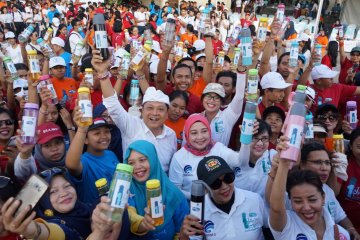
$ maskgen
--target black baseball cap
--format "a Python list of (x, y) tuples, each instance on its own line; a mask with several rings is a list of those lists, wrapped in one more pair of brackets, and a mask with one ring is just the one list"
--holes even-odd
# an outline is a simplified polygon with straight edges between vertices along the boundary
[(216, 180), (223, 175), (229, 173), (233, 173), (233, 171), (226, 162), (223, 158), (216, 156), (207, 156), (209, 157), (205, 157), (200, 161), (198, 165), (197, 172), (198, 179), (203, 181), (209, 186)]
[(105, 126), (106, 127), (110, 129), (112, 128), (112, 125), (108, 123), (107, 122), (104, 118), (96, 118), (93, 120), (93, 124), (89, 126), (88, 131), (94, 130), (94, 129)]

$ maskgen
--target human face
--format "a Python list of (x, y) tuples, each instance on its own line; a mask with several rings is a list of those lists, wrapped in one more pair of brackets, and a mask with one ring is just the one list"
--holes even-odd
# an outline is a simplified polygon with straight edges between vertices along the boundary
[(102, 151), (107, 149), (110, 143), (111, 139), (111, 133), (109, 128), (104, 126), (103, 127), (99, 127), (92, 130), (88, 131), (86, 140), (85, 141), (86, 144), (90, 147), (97, 151)]
[(190, 127), (188, 139), (189, 137), (189, 143), (197, 150), (204, 150), (206, 147), (210, 142), (211, 138), (209, 130), (202, 122), (196, 122)]
[(322, 78), (318, 79), (314, 82), (324, 88), (328, 88), (332, 86), (333, 83), (331, 78)]
[(64, 156), (65, 152), (65, 146), (63, 138), (59, 137), (53, 139), (48, 142), (41, 145), (41, 150), (43, 155), (45, 159), (52, 161), (59, 161)]
[(224, 87), (225, 93), (225, 98), (228, 98), (232, 96), (235, 92), (235, 88), (232, 84), (232, 78), (230, 77), (220, 77), (218, 81), (218, 83)]
[(49, 191), (50, 195), (50, 201), (52, 205), (52, 206), (57, 212), (62, 213), (67, 213), (71, 211), (74, 207), (77, 199), (77, 195), (75, 189), (68, 181), (63, 178), (65, 177), (58, 175), (60, 176), (55, 176), (53, 177), (51, 182)]
[(51, 68), (51, 74), (56, 78), (60, 79), (64, 78), (65, 74), (65, 72), (66, 68), (63, 66), (53, 66), (55, 67)]
[(169, 112), (168, 116), (170, 120), (175, 122), (176, 121), (184, 115), (186, 108), (186, 104), (185, 100), (182, 97), (178, 97), (171, 101), (169, 108)]
[(132, 166), (133, 166), (133, 176), (135, 180), (142, 183), (143, 182), (147, 181), (150, 175), (150, 164), (147, 158), (142, 154), (133, 150), (132, 150), (128, 159), (128, 164)]
[(177, 69), (173, 77), (173, 80), (175, 87), (176, 90), (187, 91), (191, 86), (193, 81), (192, 76), (190, 69), (189, 69), (185, 67), (182, 67)]
[(318, 150), (320, 151), (313, 151), (308, 154), (308, 157), (305, 163), (301, 162), (301, 168), (313, 171), (319, 174), (320, 178), (323, 183), (326, 183), (329, 177), (331, 169), (331, 162), (329, 156), (326, 151), (322, 150)]
[(197, 66), (204, 67), (206, 61), (205, 57), (202, 57), (198, 59), (197, 62)]
[(271, 89), (265, 89), (265, 93), (270, 101), (274, 103), (280, 103), (282, 102), (284, 97), (285, 97), (285, 93), (284, 89), (275, 89), (269, 90)]
[(360, 137), (357, 137), (350, 146), (352, 153), (352, 154), (358, 161), (360, 158)]
[(143, 105), (142, 112), (142, 117), (145, 124), (151, 131), (161, 131), (168, 116), (168, 109), (165, 103), (157, 102), (147, 102)]
[(132, 32), (134, 36), (137, 36), (139, 33), (138, 28), (134, 27)]
[(55, 105), (48, 105), (48, 115), (47, 113), (45, 121), (47, 122), (51, 122), (56, 123), (58, 119), (59, 115), (59, 113)]
[(283, 123), (282, 119), (280, 115), (276, 113), (271, 113), (266, 117), (265, 122), (270, 125), (271, 129), (273, 133), (278, 134), (282, 131), (281, 130)]
[(8, 123), (11, 123), (11, 121), (10, 117), (7, 113), (1, 113), (0, 116), (0, 141), (1, 141), (5, 142), (9, 140), (12, 135), (13, 137), (14, 131), (15, 125), (13, 120), (12, 123), (13, 124), (7, 125), (5, 121), (8, 120), (10, 120)]
[(359, 64), (360, 60), (360, 52), (352, 52), (354, 53), (350, 54), (350, 61), (354, 64)]
[(38, 38), (38, 36), (37, 32), (33, 32), (30, 37), (30, 40), (35, 42)]
[(207, 93), (203, 98), (202, 103), (206, 111), (206, 112), (213, 113), (219, 111), (219, 110), (221, 106), (221, 97), (215, 93)]
[(56, 44), (52, 44), (51, 46), (54, 52), (56, 53), (60, 53), (60, 52), (62, 49), (62, 47)]
[[(220, 188), (215, 190), (213, 189), (212, 188), (213, 196), (213, 200), (218, 204), (225, 204), (229, 202), (231, 198), (234, 193), (234, 183), (232, 183), (228, 184), (223, 181), (222, 182), (222, 184)], [(223, 175), (218, 179), (223, 180), (224, 179), (224, 175)]]
[(279, 65), (278, 66), (278, 71), (283, 77), (285, 79), (289, 76), (289, 72), (288, 68), (289, 66), (289, 62), (290, 56), (284, 56), (281, 61)]
[(324, 114), (325, 115), (318, 116), (319, 120), (323, 121), (327, 127), (327, 130), (330, 131), (334, 131), (338, 123), (339, 116), (331, 111)]
[(60, 33), (66, 36), (67, 36), (67, 29), (68, 28), (64, 27), (60, 30)]
[(254, 136), (250, 145), (251, 152), (250, 153), (254, 160), (255, 159), (259, 159), (268, 148), (269, 146), (269, 136), (268, 132), (264, 131), (263, 133), (258, 134)]
[(9, 38), (8, 37), (7, 42), (12, 46), (16, 45), (16, 41), (15, 38)]
[(114, 123), (110, 115), (109, 114), (108, 110), (105, 110), (101, 115), (100, 117), (105, 119), (107, 122), (107, 123), (111, 124), (115, 124)]
[(185, 61), (183, 61), (182, 64), (184, 64), (190, 67), (191, 69), (192, 75), (194, 75), (196, 68), (195, 70), (195, 66), (193, 62), (189, 60)]
[(307, 183), (306, 183), (292, 187), (290, 191), (291, 195), (291, 200), (292, 208), (301, 219), (307, 224), (313, 228), (315, 227), (322, 216), (323, 207), (324, 203), (324, 196), (318, 191), (316, 187)]

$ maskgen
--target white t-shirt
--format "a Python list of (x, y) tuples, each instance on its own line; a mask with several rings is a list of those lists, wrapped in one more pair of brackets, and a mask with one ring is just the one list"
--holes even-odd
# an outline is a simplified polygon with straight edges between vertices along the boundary
[(18, 11), (13, 13), (13, 16), (14, 22), (23, 22), (23, 19), (25, 19), (24, 13), (23, 13), (18, 10)]
[(34, 22), (36, 23), (40, 23), (42, 20), (42, 18), (40, 14), (35, 14), (34, 17)]
[[(189, 22), (189, 17), (186, 15), (185, 17), (181, 16), (178, 16), (178, 20), (181, 21), (185, 22), (187, 25)], [(186, 25), (183, 27), (181, 24), (180, 33), (180, 34), (184, 34), (186, 30)]]
[[(81, 41), (83, 42), (84, 39), (83, 38), (78, 32), (73, 31), (70, 35), (69, 37), (69, 41), (72, 54), (73, 53), (75, 48), (76, 44)], [(85, 46), (82, 50), (81, 54), (82, 56), (86, 54), (86, 50)]]
[(229, 214), (222, 211), (217, 208), (208, 195), (206, 195), (205, 199), (204, 232), (207, 240), (237, 240), (241, 239), (248, 240), (259, 240), (264, 239), (262, 231), (262, 226), (267, 226), (267, 216), (264, 207), (263, 201), (258, 194), (244, 190), (234, 188), (235, 198)]
[(239, 152), (236, 152), (219, 142), (217, 142), (212, 148), (209, 153), (204, 156), (198, 156), (194, 155), (183, 147), (174, 154), (171, 161), (169, 172), (169, 178), (185, 195), (190, 200), (191, 185), (192, 181), (198, 179), (197, 174), (197, 168), (199, 163), (204, 157), (209, 156), (218, 156), (224, 159), (228, 163), (231, 168), (234, 168), (243, 165), (240, 162), (240, 157)]
[(145, 26), (146, 22), (146, 17), (145, 13), (138, 11), (137, 10), (134, 14), (134, 16), (136, 20), (136, 21), (141, 21), (143, 22), (138, 22), (137, 25), (138, 26)]
[(4, 23), (2, 24), (8, 23), (12, 23), (13, 21), (13, 17), (11, 13), (6, 13), (8, 14), (0, 14), (0, 22)]
[[(298, 215), (293, 211), (287, 209), (287, 219), (286, 224), (282, 232), (278, 232), (271, 228), (270, 222), (269, 223), (270, 228), (273, 235), (276, 240), (296, 240), (298, 239), (317, 240), (316, 232), (308, 225), (302, 221)], [(327, 208), (323, 207), (323, 216), (325, 221), (326, 227), (323, 238), (325, 240), (330, 240), (334, 239), (334, 226), (335, 224), (331, 217), (329, 213), (325, 209)], [(345, 229), (338, 225), (340, 237), (341, 240), (350, 240), (349, 233)]]
[(26, 51), (33, 50), (37, 50), (35, 51), (41, 52), (41, 50), (40, 45), (36, 44), (35, 45), (31, 43), (28, 43), (25, 48), (26, 48)]
[(25, 13), (25, 15), (24, 19), (28, 19), (26, 21), (26, 23), (34, 23), (34, 17), (33, 13)]
[(24, 63), (24, 61), (21, 52), (21, 48), (19, 44), (18, 43), (14, 49), (12, 46), (8, 46), (5, 51), (6, 52), (5, 55), (11, 57), (12, 60), (14, 64), (20, 63)]

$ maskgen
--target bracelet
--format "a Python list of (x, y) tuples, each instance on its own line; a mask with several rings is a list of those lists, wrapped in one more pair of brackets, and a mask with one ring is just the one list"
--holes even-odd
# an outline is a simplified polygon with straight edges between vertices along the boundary
[(42, 232), (42, 230), (39, 223), (35, 222), (36, 230), (36, 232), (34, 236), (29, 238), (25, 238), (28, 239), (38, 240)]
[(141, 76), (136, 76), (139, 81), (142, 81), (146, 79), (145, 75), (139, 75)]
[(275, 177), (270, 174), (270, 173), (269, 171), (268, 176), (273, 182)]
[(110, 74), (108, 70), (104, 75), (100, 76), (102, 75), (98, 75), (98, 80), (102, 81), (107, 79), (108, 78)]
[(69, 128), (67, 128), (67, 130), (72, 131), (76, 131), (76, 128), (73, 126)]
[(48, 111), (46, 110), (47, 111), (43, 112), (40, 107), (39, 112), (44, 115), (48, 115)]

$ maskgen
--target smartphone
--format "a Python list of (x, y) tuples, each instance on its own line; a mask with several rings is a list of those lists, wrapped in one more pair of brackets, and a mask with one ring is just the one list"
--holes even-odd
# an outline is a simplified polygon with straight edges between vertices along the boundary
[(56, 107), (59, 112), (62, 108), (63, 108), (60, 103), (58, 103), (54, 105), (56, 106)]
[[(16, 216), (24, 209), (28, 206), (30, 205), (32, 210), (44, 194), (48, 188), (48, 183), (43, 179), (39, 176), (35, 174), (33, 174), (28, 180), (20, 191), (15, 198), (16, 199), (21, 201), (21, 204), (15, 213), (15, 217)], [(32, 211), (29, 211), (29, 215), (30, 213)]]
[(15, 140), (16, 142), (16, 136), (12, 136), (7, 143), (4, 149), (8, 148), (6, 147), (16, 146)]

